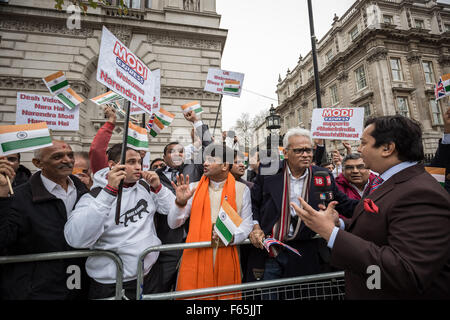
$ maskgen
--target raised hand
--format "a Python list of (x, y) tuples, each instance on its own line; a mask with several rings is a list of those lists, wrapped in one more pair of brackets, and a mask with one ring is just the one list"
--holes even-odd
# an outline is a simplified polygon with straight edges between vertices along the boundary
[(108, 174), (108, 185), (109, 185), (114, 188), (118, 188), (119, 185), (121, 180), (125, 179), (126, 175), (125, 169), (125, 165), (121, 165), (119, 164), (112, 167), (112, 168)]
[(186, 120), (192, 123), (196, 123), (194, 122), (198, 121), (197, 115), (196, 115), (195, 111), (191, 110), (193, 111), (191, 111), (184, 113), (184, 116)]
[(171, 182), (176, 194), (176, 198), (175, 202), (179, 207), (183, 207), (187, 204), (188, 200), (192, 197), (195, 192), (195, 188), (191, 189), (189, 186), (189, 176), (187, 175), (185, 180), (183, 174), (181, 174), (177, 176), (177, 183)]
[(9, 184), (7, 178), (8, 177), (11, 183), (15, 176), (15, 173), (13, 167), (13, 163), (9, 162), (6, 157), (0, 157), (0, 196), (3, 197), (8, 195), (9, 189)]
[(347, 152), (347, 154), (351, 154), (352, 152), (352, 148), (350, 144), (346, 142), (342, 142), (342, 143), (345, 148)]
[(446, 111), (443, 115), (444, 121), (444, 133), (448, 134), (449, 132), (450, 134), (450, 107), (448, 107)]
[(155, 171), (142, 171), (141, 174), (143, 179), (144, 179), (149, 183), (152, 188), (157, 189), (160, 185), (160, 179), (158, 175)]
[(105, 116), (108, 120), (107, 121), (113, 124), (117, 123), (116, 122), (117, 117), (116, 115), (116, 111), (114, 108), (114, 107), (108, 105), (104, 107), (104, 112)]

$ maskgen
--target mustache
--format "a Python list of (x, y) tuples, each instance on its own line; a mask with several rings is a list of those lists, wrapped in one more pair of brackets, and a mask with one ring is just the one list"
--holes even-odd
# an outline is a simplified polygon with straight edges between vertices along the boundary
[(67, 168), (69, 169), (73, 169), (73, 164), (62, 164), (58, 166), (57, 169), (63, 169)]

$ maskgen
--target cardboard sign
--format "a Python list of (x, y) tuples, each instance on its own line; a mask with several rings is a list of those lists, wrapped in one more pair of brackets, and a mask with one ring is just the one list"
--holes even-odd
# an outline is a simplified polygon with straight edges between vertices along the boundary
[(103, 25), (102, 37), (97, 72), (97, 81), (104, 85), (150, 114), (159, 109), (160, 99), (160, 70), (151, 71), (142, 61), (121, 42)]
[(363, 130), (364, 112), (364, 108), (323, 108), (321, 109), (314, 109), (313, 111), (311, 127), (312, 139), (318, 139), (343, 140), (360, 140)]
[(57, 98), (48, 96), (42, 96), (29, 93), (17, 92), (16, 117), (16, 124), (29, 124), (33, 123), (46, 122), (48, 129), (55, 131), (79, 131), (79, 107), (75, 107), (74, 109), (70, 110), (63, 105)]
[(242, 89), (244, 78), (244, 73), (232, 72), (219, 69), (209, 68), (204, 90), (205, 91), (238, 97), (240, 97)]

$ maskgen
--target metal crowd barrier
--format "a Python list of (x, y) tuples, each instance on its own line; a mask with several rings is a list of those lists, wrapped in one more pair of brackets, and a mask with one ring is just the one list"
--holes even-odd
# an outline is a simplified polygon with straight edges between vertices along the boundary
[[(183, 299), (202, 299), (226, 296), (240, 295), (243, 300), (277, 300), (281, 299), (286, 300), (309, 299), (336, 299), (340, 300), (344, 299), (345, 293), (345, 287), (344, 272), (336, 272), (272, 280), (251, 282), (242, 284), (182, 291), (143, 295), (142, 291), (143, 283), (143, 265), (145, 257), (151, 252), (211, 247), (211, 242), (204, 242), (177, 244), (163, 245), (151, 247), (145, 250), (138, 258), (136, 300), (160, 300)], [(241, 245), (251, 244), (250, 240), (246, 239)]]
[(114, 300), (121, 300), (123, 296), (123, 265), (122, 261), (119, 256), (115, 253), (111, 251), (95, 250), (79, 250), (75, 251), (56, 252), (35, 254), (11, 256), (0, 256), (0, 264), (5, 264), (27, 262), (32, 262), (54, 260), (64, 259), (79, 258), (94, 256), (106, 256), (110, 258), (115, 262), (116, 266), (116, 284)]

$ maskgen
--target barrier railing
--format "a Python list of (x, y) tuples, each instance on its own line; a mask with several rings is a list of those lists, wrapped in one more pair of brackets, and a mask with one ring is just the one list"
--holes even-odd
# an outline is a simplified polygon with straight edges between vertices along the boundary
[(116, 266), (116, 284), (114, 300), (121, 300), (123, 295), (122, 289), (123, 285), (123, 265), (122, 261), (119, 256), (115, 253), (111, 251), (95, 250), (76, 250), (78, 251), (55, 252), (48, 253), (32, 254), (12, 256), (0, 256), (0, 264), (6, 264), (26, 262), (37, 262), (42, 261), (55, 260), (87, 257), (94, 256), (106, 256), (110, 258), (115, 262)]
[[(138, 258), (136, 300), (164, 300), (190, 298), (196, 298), (201, 297), (201, 299), (209, 298), (223, 294), (228, 296), (234, 292), (241, 292), (244, 299), (254, 298), (260, 296), (265, 299), (270, 299), (275, 296), (283, 295), (284, 299), (288, 296), (292, 295), (292, 297), (301, 298), (303, 293), (306, 292), (307, 298), (331, 298), (344, 299), (344, 272), (336, 272), (272, 280), (251, 282), (242, 284), (182, 291), (143, 295), (143, 266), (145, 257), (150, 253), (157, 251), (161, 252), (165, 251), (211, 247), (211, 242), (203, 242), (163, 245), (151, 247), (147, 249)], [(241, 245), (251, 244), (250, 240), (246, 239)], [(278, 290), (283, 286), (289, 286), (289, 289)], [(258, 290), (258, 292), (254, 291), (249, 294), (249, 290)]]

